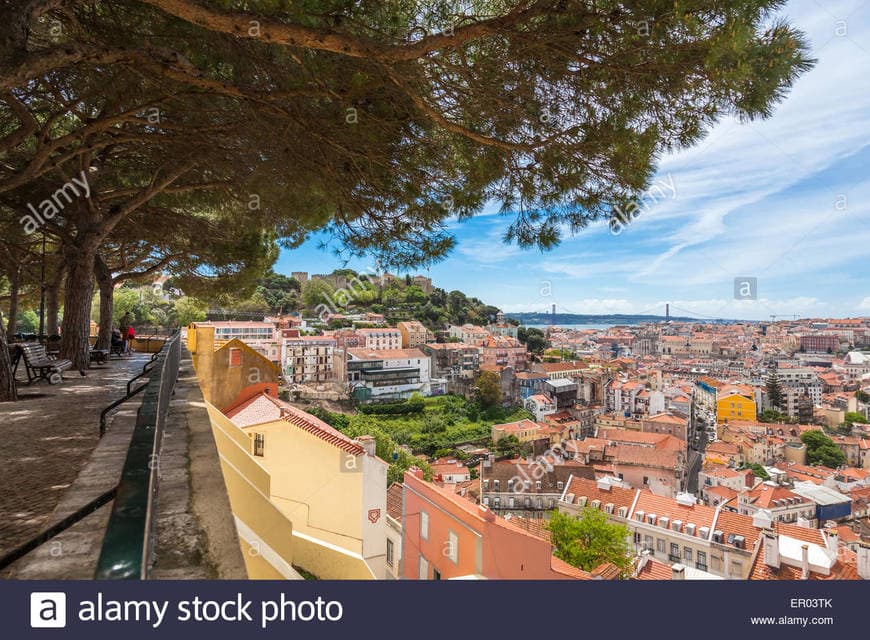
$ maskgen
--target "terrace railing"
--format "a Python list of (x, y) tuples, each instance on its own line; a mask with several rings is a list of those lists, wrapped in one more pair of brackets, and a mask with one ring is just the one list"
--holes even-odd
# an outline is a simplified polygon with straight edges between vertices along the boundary
[[(145, 391), (119, 483), (42, 532), (0, 557), (0, 569), (4, 569), (85, 518), (107, 503), (115, 500), (100, 555), (96, 578), (146, 578), (151, 564), (153, 540), (153, 515), (157, 490), (159, 454), (170, 401), (178, 375), (181, 343), (180, 332), (176, 332), (143, 368), (142, 372), (128, 382), (126, 395), (109, 405), (100, 415), (100, 437), (105, 433), (107, 413), (127, 400)], [(135, 389), (130, 388), (134, 381), (150, 373), (148, 380)]]
[(150, 369), (149, 382), (145, 385), (143, 398), (115, 497), (98, 562), (95, 577), (99, 579), (147, 579), (153, 561), (154, 517), (159, 480), (159, 464), (163, 435), (178, 374), (181, 349), (180, 332), (167, 340)]

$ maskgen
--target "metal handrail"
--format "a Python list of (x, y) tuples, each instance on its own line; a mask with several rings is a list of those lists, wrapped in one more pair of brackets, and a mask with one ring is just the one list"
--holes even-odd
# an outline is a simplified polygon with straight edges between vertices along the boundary
[(137, 418), (100, 554), (95, 577), (99, 579), (144, 579), (148, 577), (152, 559), (154, 531), (154, 514), (159, 478), (159, 457), (170, 400), (177, 379), (181, 345), (179, 332), (167, 340), (154, 363), (149, 380), (145, 385), (145, 393)]
[(19, 559), (72, 526), (92, 513), (115, 498), (117, 486), (115, 486), (66, 517), (9, 552), (0, 558), (0, 570), (4, 569)]
[[(0, 557), (0, 570), (4, 569), (83, 519), (98, 509), (116, 498), (120, 483), (111, 488), (50, 527)], [(150, 379), (131, 392), (130, 388), (132, 382), (150, 372), (154, 364), (164, 352), (162, 348), (161, 351), (153, 354), (151, 358), (143, 367), (143, 371), (127, 383), (127, 395), (113, 402), (100, 413), (100, 437), (104, 436), (106, 429), (106, 417), (109, 412), (127, 400), (145, 390), (149, 385)], [(180, 340), (176, 340), (174, 373), (171, 378), (173, 386), (177, 377), (178, 363), (180, 356)]]

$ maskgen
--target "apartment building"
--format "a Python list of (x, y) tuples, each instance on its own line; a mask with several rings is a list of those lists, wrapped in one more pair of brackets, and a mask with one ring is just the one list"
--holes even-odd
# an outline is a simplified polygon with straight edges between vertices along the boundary
[(426, 396), (445, 392), (446, 388), (446, 380), (430, 378), (430, 359), (419, 349), (378, 349), (374, 350), (358, 348), (343, 350), (335, 359), (338, 378), (346, 383), (353, 397), (362, 402), (377, 401), (389, 401), (406, 399), (416, 392)]
[(497, 367), (510, 367), (517, 371), (522, 371), (528, 369), (528, 359), (529, 355), (525, 345), (513, 338), (506, 336), (490, 336), (481, 342), (481, 365)]
[(259, 353), (274, 363), (280, 364), (281, 358), (281, 349), (278, 330), (274, 323), (262, 321), (208, 321), (193, 323), (189, 328), (209, 326), (214, 327), (214, 340), (217, 345), (235, 339), (240, 340)]
[(434, 336), (420, 321), (403, 321), (397, 323), (396, 329), (400, 332), (401, 340), (401, 348), (418, 348), (425, 344), (434, 340)]
[(535, 459), (525, 459), (498, 461), (486, 460), (480, 466), (480, 502), (502, 517), (508, 514), (529, 518), (540, 518), (547, 517), (547, 513), (555, 508), (567, 482), (572, 477), (595, 478), (594, 468), (574, 461), (566, 462), (557, 461), (554, 456), (546, 457)]
[(369, 328), (357, 329), (356, 332), (359, 338), (361, 347), (368, 350), (395, 350), (402, 349), (402, 335), (398, 328)]
[(334, 379), (333, 359), (336, 342), (334, 338), (321, 336), (301, 336), (294, 338), (283, 338), (281, 346), (281, 365), (286, 381), (296, 383), (313, 383), (330, 381)]
[(635, 551), (639, 555), (645, 551), (657, 560), (673, 565), (677, 564), (722, 578), (745, 579), (750, 575), (752, 568), (753, 548), (759, 534), (749, 517), (700, 504), (689, 494), (680, 494), (673, 498), (658, 496), (645, 489), (627, 488), (606, 478), (597, 481), (585, 479), (571, 478), (559, 502), (559, 510), (575, 516), (580, 516), (584, 508), (594, 508), (605, 512), (610, 520), (623, 524), (629, 529)]
[(716, 403), (716, 414), (717, 422), (722, 423), (737, 420), (741, 421), (750, 420), (755, 420), (757, 412), (754, 390), (747, 385), (727, 385), (720, 388)]
[(403, 578), (412, 580), (473, 579), (525, 579), (530, 580), (593, 579), (591, 574), (573, 567), (555, 557), (549, 541), (536, 536), (500, 517), (484, 505), (479, 505), (425, 481), (419, 469), (411, 469), (404, 474), (402, 564)]

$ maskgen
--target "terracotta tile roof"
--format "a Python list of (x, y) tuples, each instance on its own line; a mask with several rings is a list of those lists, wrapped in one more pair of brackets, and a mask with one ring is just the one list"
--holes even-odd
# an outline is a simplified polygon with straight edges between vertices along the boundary
[(760, 508), (770, 508), (777, 509), (780, 505), (773, 504), (774, 500), (787, 500), (792, 501), (796, 499), (797, 503), (804, 503), (805, 499), (786, 488), (781, 486), (774, 486), (766, 483), (762, 483), (745, 493), (751, 503)]
[(227, 415), (237, 426), (243, 427), (283, 420), (334, 445), (339, 448), (354, 455), (361, 455), (365, 453), (365, 449), (361, 445), (316, 417), (274, 397), (261, 393), (231, 410)]
[(637, 580), (672, 580), (673, 575), (673, 571), (670, 566), (651, 557), (646, 557), (646, 561), (633, 578)]
[(577, 568), (565, 562), (554, 555), (551, 560), (551, 566), (552, 570), (558, 573), (578, 579), (587, 580), (591, 580), (595, 578), (590, 573)]
[(258, 394), (238, 405), (226, 411), (225, 415), (237, 426), (242, 428), (257, 424), (261, 424), (275, 421), (280, 419), (281, 410), (279, 405), (272, 401), (271, 397), (265, 394)]
[(704, 527), (712, 528), (716, 513), (716, 509), (702, 504), (684, 505), (671, 498), (656, 495), (647, 490), (641, 490), (633, 513), (643, 511), (646, 517), (653, 513), (656, 517), (656, 525), (661, 517), (668, 517), (671, 523), (675, 520), (682, 521), (681, 532), (685, 532), (685, 525), (691, 523), (696, 525), (696, 536), (699, 528)]
[(365, 449), (359, 444), (321, 420), (309, 414), (288, 405), (288, 409), (282, 419), (315, 436), (353, 455), (361, 455), (365, 453)]
[(599, 430), (598, 437), (612, 444), (615, 443), (635, 445), (646, 445), (652, 448), (656, 448), (676, 450), (684, 450), (686, 446), (685, 442), (673, 436), (666, 434), (643, 432), (624, 429), (607, 428)]
[(676, 469), (679, 465), (680, 451), (636, 446), (624, 444), (617, 444), (613, 449), (613, 463), (662, 468)]
[(712, 487), (705, 488), (705, 492), (709, 495), (711, 494), (720, 498), (720, 504), (735, 499), (738, 495), (737, 491), (728, 487), (720, 485)]
[(685, 425), (688, 420), (681, 418), (669, 413), (661, 413), (644, 419), (648, 421), (666, 424), (681, 425)]
[(542, 518), (528, 518), (513, 516), (509, 519), (510, 523), (543, 540), (551, 542), (551, 533), (546, 524), (547, 521)]
[(387, 514), (394, 519), (400, 522), (402, 521), (403, 487), (402, 483), (398, 482), (393, 482), (387, 490), (387, 499), (386, 506)]
[(602, 508), (605, 504), (613, 503), (615, 512), (619, 507), (626, 507), (630, 510), (638, 491), (637, 489), (614, 486), (606, 490), (599, 487), (597, 481), (585, 478), (573, 477), (566, 486), (565, 492), (566, 502), (568, 496), (572, 494), (571, 504), (578, 504), (579, 498), (585, 496), (587, 500), (587, 506), (591, 506), (592, 500), (600, 500)]

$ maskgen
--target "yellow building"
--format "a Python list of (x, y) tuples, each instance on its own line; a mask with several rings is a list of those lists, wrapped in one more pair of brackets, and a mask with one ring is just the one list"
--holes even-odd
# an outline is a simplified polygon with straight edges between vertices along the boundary
[(717, 400), (716, 407), (717, 422), (722, 423), (732, 421), (755, 421), (757, 414), (756, 403), (754, 399), (754, 395), (751, 390), (732, 388), (724, 390)]
[(241, 340), (234, 339), (216, 344), (214, 327), (207, 325), (200, 326), (193, 324), (187, 330), (188, 347), (193, 354), (194, 365), (205, 400), (222, 411), (259, 392), (266, 392), (277, 397), (280, 367)]
[(270, 500), (293, 524), (294, 554), (300, 565), (322, 578), (330, 574), (334, 578), (342, 570), (340, 566), (332, 567), (337, 558), (325, 558), (324, 550), (329, 550), (330, 555), (343, 557), (343, 562), (350, 566), (355, 565), (355, 574), (340, 577), (360, 579), (385, 578), (387, 463), (375, 456), (375, 439), (369, 435), (351, 439), (315, 417), (267, 394), (261, 393), (228, 410), (226, 416), (249, 437), (252, 457), (270, 476)]
[(516, 422), (492, 425), (491, 430), (491, 438), (494, 443), (505, 437), (512, 435), (516, 437), (519, 443), (530, 442), (549, 435), (544, 433), (541, 425), (528, 419), (524, 419)]
[(216, 350), (211, 327), (190, 327), (187, 337), (208, 413), (249, 579), (300, 579), (296, 566), (322, 579), (384, 579), (386, 572), (386, 487), (387, 463), (376, 456), (374, 439), (368, 436), (352, 440), (314, 417), (277, 399), (277, 386), (270, 380), (274, 365), (241, 342), (233, 340)]

